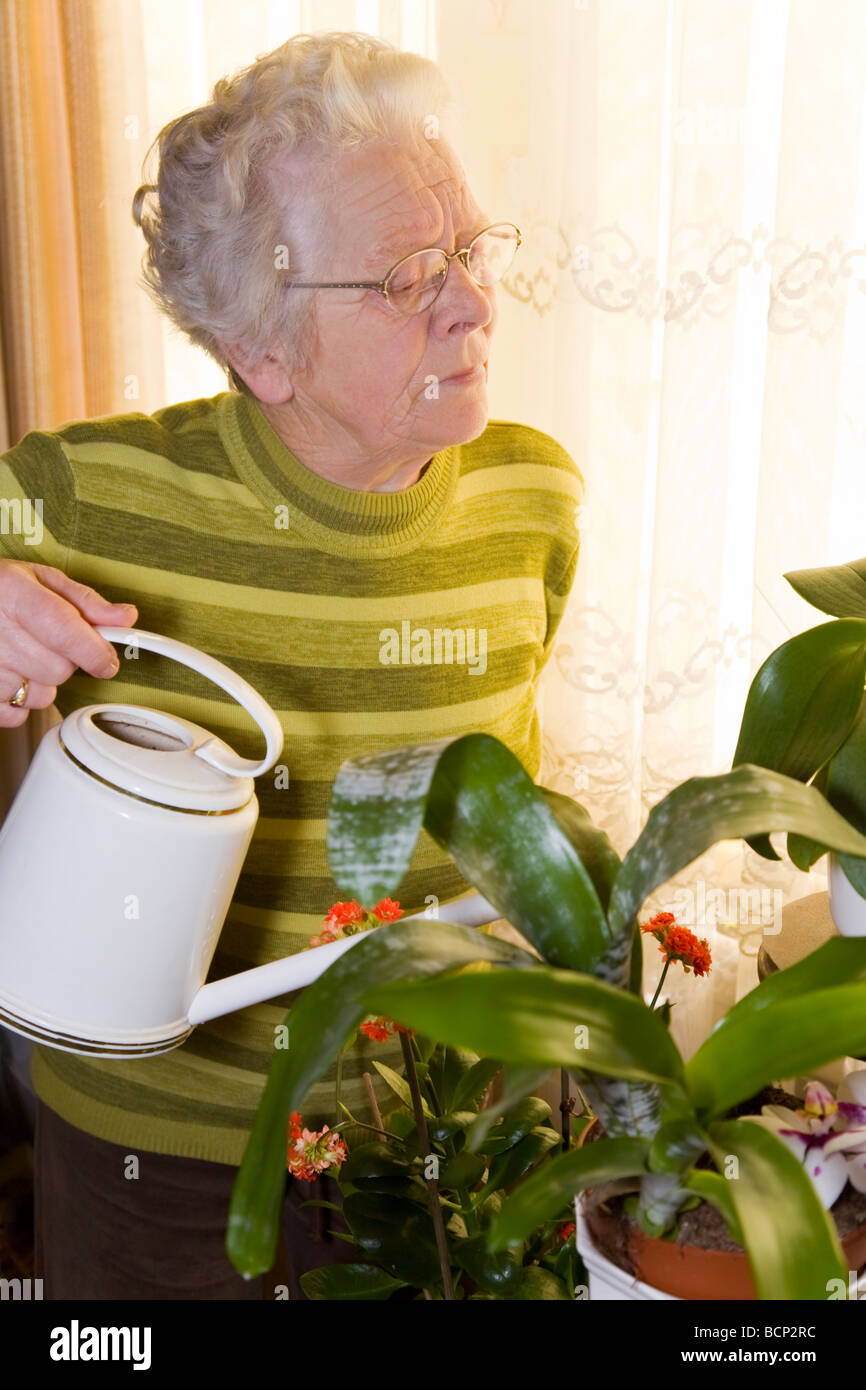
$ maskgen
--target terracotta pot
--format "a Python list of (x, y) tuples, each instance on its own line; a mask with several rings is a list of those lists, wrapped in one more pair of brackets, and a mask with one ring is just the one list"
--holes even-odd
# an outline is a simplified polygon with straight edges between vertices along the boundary
[[(626, 1254), (641, 1282), (672, 1297), (693, 1301), (719, 1301), (756, 1300), (757, 1296), (746, 1253), (715, 1250), (647, 1236), (635, 1224), (627, 1223)], [(609, 1259), (606, 1248), (614, 1244), (620, 1217), (597, 1210), (584, 1213), (584, 1219), (601, 1254)], [(866, 1263), (866, 1223), (841, 1240), (848, 1268), (858, 1270)], [(579, 1142), (583, 1143), (598, 1124), (597, 1119), (584, 1131)]]

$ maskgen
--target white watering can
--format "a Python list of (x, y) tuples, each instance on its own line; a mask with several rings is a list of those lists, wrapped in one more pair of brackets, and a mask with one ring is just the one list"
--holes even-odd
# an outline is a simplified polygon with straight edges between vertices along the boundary
[[(262, 761), (247, 760), (201, 726), (177, 716), (123, 703), (90, 705), (74, 711), (43, 737), (0, 831), (0, 1025), (64, 1051), (108, 1057), (143, 1056), (166, 1052), (184, 1042), (196, 1024), (309, 985), (364, 934), (349, 937), (204, 985), (259, 814), (253, 779), (273, 767), (282, 750), (283, 734), (277, 715), (251, 686), (223, 664), (188, 645), (150, 632), (105, 626), (95, 630), (111, 642), (154, 651), (200, 672), (234, 697), (259, 725), (267, 742)], [(479, 893), (448, 906), (448, 921), (476, 927), (500, 915)]]

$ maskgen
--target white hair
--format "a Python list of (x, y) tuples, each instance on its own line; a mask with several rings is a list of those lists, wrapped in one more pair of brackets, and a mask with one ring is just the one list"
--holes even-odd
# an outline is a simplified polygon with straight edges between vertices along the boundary
[(301, 279), (316, 278), (309, 250), (325, 235), (327, 208), (320, 192), (324, 179), (312, 181), (288, 161), (289, 176), (277, 193), (270, 176), (287, 155), (309, 156), (318, 175), (343, 151), (371, 141), (452, 132), (460, 111), (438, 66), (430, 60), (363, 32), (302, 33), (214, 86), (210, 103), (172, 120), (160, 132), (146, 154), (145, 164), (158, 147), (157, 181), (143, 184), (134, 193), (132, 212), (148, 243), (142, 264), (144, 288), (170, 319), (226, 370), (237, 389), (249, 392), (215, 339), (240, 344), (247, 367), (260, 362), (277, 339), (286, 344), (296, 363), (305, 369), (315, 345), (314, 294), (285, 292), (285, 269)]

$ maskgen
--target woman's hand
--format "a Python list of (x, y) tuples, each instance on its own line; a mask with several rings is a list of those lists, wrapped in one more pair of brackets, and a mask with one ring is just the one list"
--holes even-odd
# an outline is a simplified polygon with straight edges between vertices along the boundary
[[(57, 686), (69, 678), (79, 667), (96, 677), (106, 678), (117, 673), (119, 663), (114, 646), (94, 631), (94, 625), (129, 626), (139, 618), (135, 604), (108, 602), (92, 589), (73, 580), (53, 566), (0, 559), (0, 728), (23, 725), (31, 709), (47, 708), (55, 701)], [(26, 679), (30, 683), (22, 707), (8, 704)]]

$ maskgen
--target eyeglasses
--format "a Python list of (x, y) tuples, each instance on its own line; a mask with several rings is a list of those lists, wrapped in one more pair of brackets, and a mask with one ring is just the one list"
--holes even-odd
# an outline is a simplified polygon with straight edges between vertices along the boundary
[(459, 258), (478, 286), (486, 287), (500, 281), (511, 265), (522, 238), (520, 230), (512, 223), (497, 223), (479, 232), (465, 248), (447, 254), (439, 248), (425, 249), (403, 257), (380, 282), (340, 282), (322, 283), (286, 282), (286, 288), (359, 288), (375, 290), (384, 296), (389, 305), (400, 314), (411, 315), (428, 309), (442, 291), (453, 259)]

